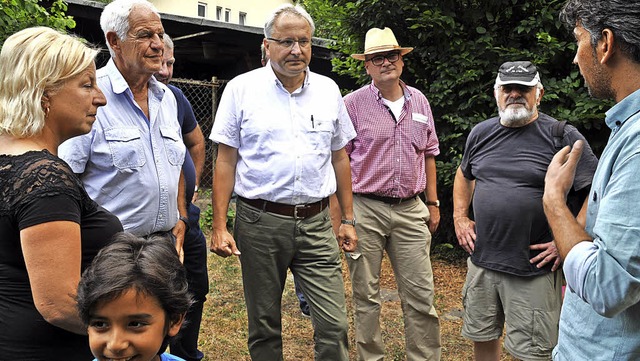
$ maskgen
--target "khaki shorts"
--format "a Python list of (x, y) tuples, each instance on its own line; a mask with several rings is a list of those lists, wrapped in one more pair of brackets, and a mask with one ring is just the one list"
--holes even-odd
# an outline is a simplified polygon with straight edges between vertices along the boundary
[(506, 324), (505, 348), (515, 357), (522, 360), (550, 360), (552, 349), (557, 344), (559, 319), (562, 300), (562, 274), (560, 270), (537, 277), (522, 277), (478, 267), (467, 259), (468, 271), (465, 284), (462, 291), (464, 310), (463, 336), (475, 342), (485, 342), (499, 339), (503, 333), (503, 328)]

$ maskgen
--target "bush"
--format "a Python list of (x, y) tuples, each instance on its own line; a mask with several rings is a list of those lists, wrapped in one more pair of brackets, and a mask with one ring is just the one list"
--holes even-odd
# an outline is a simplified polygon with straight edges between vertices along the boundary
[(341, 54), (333, 60), (334, 69), (337, 73), (354, 77), (361, 85), (370, 82), (361, 62), (350, 58), (349, 54), (362, 52), (365, 33), (370, 28), (387, 26), (393, 29), (400, 45), (416, 47), (414, 51), (405, 56), (404, 81), (422, 91), (430, 101), (435, 118), (441, 153), (437, 158), (439, 197), (441, 201), (441, 228), (434, 236), (434, 244), (457, 244), (452, 219), (452, 186), (455, 172), (460, 162), (467, 135), (474, 125), (497, 114), (493, 88), (498, 67), (505, 61), (529, 60), (538, 66), (545, 91), (540, 110), (558, 119), (565, 120), (577, 127), (587, 138), (597, 155), (601, 152), (608, 135), (608, 128), (603, 127), (604, 113), (612, 104), (591, 99), (587, 92), (577, 68), (572, 63), (576, 47), (571, 32), (560, 24), (558, 14), (564, 1), (532, 0), (484, 0), (415, 2), (410, 0), (304, 0), (304, 4), (314, 18), (317, 25), (317, 36), (330, 38), (333, 48)]
[(38, 0), (3, 0), (0, 3), (0, 46), (4, 43), (5, 39), (14, 33), (28, 27), (37, 26), (47, 26), (59, 30), (64, 31), (75, 27), (76, 23), (70, 16), (66, 16), (64, 12), (67, 10), (67, 4), (61, 0), (50, 1), (48, 7), (43, 6), (38, 4)]

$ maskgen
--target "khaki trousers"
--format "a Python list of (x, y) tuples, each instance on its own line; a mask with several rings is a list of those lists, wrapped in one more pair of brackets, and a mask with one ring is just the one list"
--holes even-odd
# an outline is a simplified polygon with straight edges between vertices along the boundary
[(354, 211), (358, 221), (356, 229), (359, 238), (357, 251), (347, 257), (352, 284), (355, 313), (355, 329), (358, 360), (384, 360), (384, 347), (379, 319), (381, 308), (381, 303), (379, 282), (383, 255), (386, 250), (393, 268), (403, 312), (406, 347), (406, 360), (411, 361), (440, 360), (441, 349), (439, 320), (433, 304), (434, 296), (434, 285), (429, 252), (431, 237), (427, 224), (430, 212), (420, 199), (411, 200), (395, 205), (354, 195)]

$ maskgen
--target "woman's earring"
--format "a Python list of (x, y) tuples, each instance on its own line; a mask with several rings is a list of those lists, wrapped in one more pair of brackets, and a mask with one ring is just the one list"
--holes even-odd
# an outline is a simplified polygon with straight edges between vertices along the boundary
[(41, 99), (41, 105), (45, 114), (45, 119), (47, 119), (50, 111), (50, 105), (48, 96), (46, 92), (47, 91), (45, 91)]

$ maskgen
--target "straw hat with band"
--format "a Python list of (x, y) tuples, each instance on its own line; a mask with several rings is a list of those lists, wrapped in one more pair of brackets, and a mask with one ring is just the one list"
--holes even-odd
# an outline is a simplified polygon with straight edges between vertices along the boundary
[(404, 55), (410, 52), (415, 48), (411, 47), (400, 47), (391, 29), (387, 27), (383, 28), (385, 29), (373, 28), (367, 31), (365, 38), (365, 49), (363, 54), (354, 54), (350, 55), (355, 59), (364, 61), (367, 55), (369, 55), (397, 50), (400, 52), (400, 55)]

